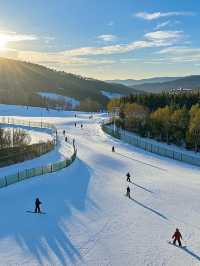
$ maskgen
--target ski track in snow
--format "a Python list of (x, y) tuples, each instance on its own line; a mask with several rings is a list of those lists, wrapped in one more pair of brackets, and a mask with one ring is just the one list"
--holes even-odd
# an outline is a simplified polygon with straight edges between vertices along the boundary
[[(14, 114), (19, 118), (36, 121), (40, 121), (42, 112), (42, 120), (57, 125), (60, 142), (58, 149), (52, 153), (47, 154), (34, 160), (11, 166), (12, 172), (21, 168), (54, 160), (69, 153), (69, 148), (62, 135), (63, 128), (69, 138), (75, 138), (78, 149), (78, 158), (71, 166), (58, 172), (30, 179), (0, 190), (1, 213), (0, 224), (0, 266), (37, 266), (41, 265), (66, 266), (173, 266), (193, 266), (200, 265), (200, 220), (199, 205), (200, 183), (199, 168), (158, 156), (121, 142), (105, 134), (100, 127), (100, 121), (107, 115), (103, 114), (95, 114), (93, 119), (88, 119), (90, 114), (84, 113), (77, 113), (76, 119), (74, 116), (75, 112), (62, 112), (41, 110), (41, 108), (28, 108), (13, 106), (0, 105), (0, 115), (10, 116)], [(177, 226), (183, 235), (184, 250), (167, 244)], [(35, 197), (40, 197), (45, 215), (28, 214), (25, 210), (33, 210)], [(129, 171), (131, 175), (131, 200), (125, 196), (127, 184), (125, 175)], [(5, 175), (9, 171), (8, 168), (1, 168), (1, 176)], [(112, 153), (110, 148), (115, 144), (116, 152)], [(76, 120), (77, 128), (73, 127)], [(79, 128), (82, 122), (83, 129)]]

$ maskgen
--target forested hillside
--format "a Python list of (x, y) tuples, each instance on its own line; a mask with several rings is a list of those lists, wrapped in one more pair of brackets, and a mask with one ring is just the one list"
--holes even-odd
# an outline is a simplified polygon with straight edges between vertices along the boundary
[(185, 148), (192, 149), (196, 151), (200, 151), (200, 92), (187, 92), (175, 94), (168, 93), (156, 94), (150, 94), (126, 97), (119, 99), (114, 99), (109, 102), (108, 109), (112, 114), (114, 106), (119, 108), (119, 118), (116, 124), (120, 127), (136, 133), (141, 136), (155, 139), (159, 141), (167, 142), (168, 144), (172, 143)]
[(44, 99), (37, 93), (42, 92), (48, 92), (57, 93), (57, 94), (74, 98), (80, 101), (89, 98), (97, 102), (103, 107), (105, 106), (109, 99), (102, 91), (107, 92), (111, 94), (118, 93), (122, 95), (127, 95), (135, 92), (135, 90), (119, 84), (109, 84), (105, 82), (97, 80), (84, 78), (80, 76), (75, 75), (53, 70), (39, 65), (10, 59), (0, 58), (0, 103), (31, 105), (39, 106), (44, 105)]

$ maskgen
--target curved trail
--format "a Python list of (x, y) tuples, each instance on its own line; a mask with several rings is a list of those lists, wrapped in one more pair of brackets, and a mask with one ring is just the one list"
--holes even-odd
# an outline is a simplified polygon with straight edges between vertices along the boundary
[[(1, 260), (0, 265), (65, 265), (104, 266), (108, 265), (119, 266), (133, 265), (140, 266), (148, 265), (157, 266), (164, 265), (169, 266), (198, 265), (200, 253), (199, 230), (200, 217), (199, 208), (200, 180), (198, 168), (150, 154), (114, 139), (102, 132), (99, 123), (101, 116), (96, 116), (94, 120), (89, 120), (87, 114), (79, 114), (78, 119), (71, 114), (67, 116), (57, 117), (49, 117), (43, 118), (48, 122), (54, 122), (60, 130), (65, 129), (67, 134), (75, 138), (78, 149), (78, 158), (72, 166), (59, 172), (30, 180), (0, 191), (1, 210), (3, 214), (0, 220), (0, 250)], [(166, 244), (176, 227), (179, 227), (187, 244), (188, 250), (183, 251)], [(36, 196), (41, 198), (43, 210), (48, 214), (41, 216), (28, 215), (23, 211), (33, 207), (33, 203)], [(129, 171), (133, 179), (130, 185), (132, 200), (124, 196), (127, 184), (125, 175)], [(115, 145), (116, 153), (111, 152), (111, 145)], [(74, 121), (78, 122), (78, 127), (74, 128)], [(83, 130), (79, 127), (83, 122)]]

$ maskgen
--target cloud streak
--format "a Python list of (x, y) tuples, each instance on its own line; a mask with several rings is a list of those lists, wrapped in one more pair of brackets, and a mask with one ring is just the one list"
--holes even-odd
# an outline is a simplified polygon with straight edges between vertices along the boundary
[(109, 34), (105, 34), (97, 36), (97, 39), (107, 42), (112, 42), (116, 40), (117, 38), (117, 36)]
[(136, 17), (142, 19), (147, 20), (149, 21), (154, 20), (165, 17), (180, 16), (192, 16), (195, 14), (192, 12), (187, 12), (181, 11), (183, 12), (178, 12), (174, 11), (176, 12), (155, 12), (151, 13), (145, 12), (139, 12), (134, 15)]
[[(178, 44), (181, 39), (184, 35), (182, 31), (154, 31), (145, 34), (141, 40), (135, 41), (125, 44), (104, 45), (100, 46), (83, 47), (56, 52), (46, 52), (30, 51), (10, 50), (12, 49), (6, 51), (6, 56), (9, 57), (41, 64), (58, 67), (62, 65), (84, 66), (89, 65), (103, 65), (116, 63), (114, 59), (102, 58), (104, 56), (118, 54), (123, 54), (141, 49), (154, 48), (166, 48), (172, 45)], [(23, 40), (29, 40), (36, 39), (29, 36), (21, 35), (14, 39)]]
[(164, 21), (164, 22), (158, 24), (155, 29), (158, 30), (159, 30), (165, 27), (170, 25), (171, 23), (169, 19), (168, 21)]
[(9, 32), (4, 31), (0, 31), (0, 39), (5, 40), (5, 42), (9, 43), (10, 42), (14, 42), (29, 41), (33, 41), (38, 39), (37, 36), (28, 34), (19, 34), (15, 32), (7, 31)]

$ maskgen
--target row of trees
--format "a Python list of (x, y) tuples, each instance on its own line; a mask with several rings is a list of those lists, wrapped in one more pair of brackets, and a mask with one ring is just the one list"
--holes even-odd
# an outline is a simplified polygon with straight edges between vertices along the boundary
[(150, 93), (142, 94), (131, 95), (120, 99), (121, 104), (124, 104), (128, 102), (131, 103), (137, 103), (146, 106), (150, 111), (154, 111), (160, 107), (171, 106), (175, 108), (178, 108), (185, 107), (189, 110), (193, 105), (198, 104), (200, 104), (200, 91), (194, 91), (188, 92), (182, 91), (184, 92), (165, 92), (157, 94)]
[(146, 106), (136, 103), (123, 103), (119, 100), (116, 99), (111, 101), (108, 105), (108, 109), (110, 112), (118, 106), (119, 108), (119, 119), (116, 121), (117, 125), (123, 128), (136, 133), (143, 137), (148, 137), (153, 138), (157, 140), (167, 142), (168, 144), (173, 143), (177, 145), (196, 150), (197, 152), (200, 148), (200, 105), (196, 104), (192, 105), (190, 109), (185, 106), (181, 107), (175, 105), (160, 107), (152, 111)]
[(29, 144), (31, 140), (30, 135), (25, 131), (21, 129), (8, 129), (0, 128), (0, 149), (3, 149), (12, 147), (16, 147), (25, 146)]

